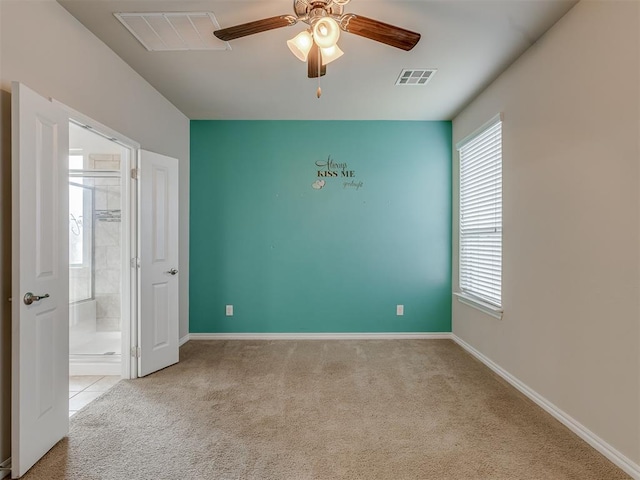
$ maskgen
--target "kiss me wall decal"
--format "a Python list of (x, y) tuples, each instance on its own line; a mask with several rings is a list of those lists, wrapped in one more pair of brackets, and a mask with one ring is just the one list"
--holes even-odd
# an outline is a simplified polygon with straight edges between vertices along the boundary
[(312, 183), (312, 187), (318, 191), (327, 185), (327, 180), (335, 179), (341, 183), (344, 189), (350, 188), (354, 188), (356, 191), (363, 187), (363, 182), (355, 180), (356, 175), (355, 170), (350, 170), (346, 162), (335, 162), (329, 155), (326, 161), (324, 160), (319, 160), (315, 162), (315, 165), (318, 179)]

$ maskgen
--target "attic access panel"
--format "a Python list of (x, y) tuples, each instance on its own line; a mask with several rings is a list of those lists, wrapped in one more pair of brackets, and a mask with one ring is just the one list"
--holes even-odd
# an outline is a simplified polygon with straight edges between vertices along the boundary
[(231, 50), (229, 43), (217, 39), (212, 32), (220, 28), (213, 12), (160, 12), (126, 13), (121, 12), (113, 14), (141, 44), (149, 51), (178, 51), (201, 50)]

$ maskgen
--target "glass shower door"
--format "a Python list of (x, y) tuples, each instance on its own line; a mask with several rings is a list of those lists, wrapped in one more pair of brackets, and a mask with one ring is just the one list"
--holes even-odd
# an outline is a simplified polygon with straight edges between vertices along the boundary
[(83, 171), (72, 173), (69, 184), (69, 201), (70, 317), (70, 355), (121, 355), (121, 224), (120, 189), (121, 177), (119, 173), (110, 174)]

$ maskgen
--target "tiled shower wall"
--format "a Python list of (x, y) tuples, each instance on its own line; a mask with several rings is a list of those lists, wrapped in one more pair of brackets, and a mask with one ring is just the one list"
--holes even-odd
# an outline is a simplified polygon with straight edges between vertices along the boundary
[[(94, 266), (95, 284), (94, 291), (96, 303), (96, 331), (121, 331), (121, 277), (122, 273), (121, 258), (121, 178), (100, 178), (95, 180), (94, 213)], [(120, 171), (120, 155), (89, 155), (91, 169), (113, 170)]]

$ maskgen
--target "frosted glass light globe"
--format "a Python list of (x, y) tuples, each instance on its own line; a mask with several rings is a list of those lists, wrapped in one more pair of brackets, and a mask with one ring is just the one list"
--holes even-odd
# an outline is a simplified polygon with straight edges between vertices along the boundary
[(324, 17), (315, 22), (313, 29), (313, 37), (316, 44), (321, 48), (330, 48), (336, 44), (340, 35), (340, 27), (334, 19), (330, 17)]

